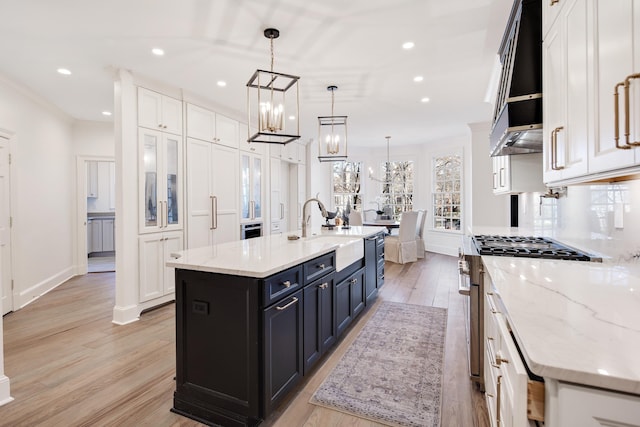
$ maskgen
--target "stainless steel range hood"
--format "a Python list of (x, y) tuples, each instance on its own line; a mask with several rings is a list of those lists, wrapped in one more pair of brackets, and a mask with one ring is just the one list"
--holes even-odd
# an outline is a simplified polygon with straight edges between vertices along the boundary
[(494, 156), (542, 152), (542, 73), (541, 0), (515, 0), (499, 52), (502, 68), (494, 115), (493, 126), (490, 137), (490, 155)]

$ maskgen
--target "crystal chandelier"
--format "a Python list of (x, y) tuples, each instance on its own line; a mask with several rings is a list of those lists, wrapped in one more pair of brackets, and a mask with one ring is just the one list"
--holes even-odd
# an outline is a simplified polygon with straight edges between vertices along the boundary
[(332, 85), (327, 87), (327, 91), (331, 91), (331, 116), (318, 116), (319, 125), (318, 142), (319, 149), (318, 160), (321, 162), (338, 161), (343, 161), (347, 159), (347, 116), (334, 116), (334, 98), (335, 92), (339, 87)]
[[(286, 144), (300, 138), (299, 121), (299, 94), (298, 83), (299, 77), (287, 74), (273, 72), (274, 57), (273, 40), (279, 37), (279, 29), (269, 28), (264, 31), (264, 36), (270, 40), (270, 50), (271, 56), (270, 71), (257, 69), (247, 84), (248, 124), (248, 143), (256, 142), (265, 143)], [(289, 122), (290, 132), (285, 127), (285, 117), (288, 111), (289, 115)]]
[(390, 185), (392, 181), (391, 170), (391, 166), (389, 158), (389, 144), (390, 136), (386, 136), (387, 144), (387, 160), (385, 164), (385, 178), (383, 179), (377, 178), (373, 175), (373, 171), (372, 167), (369, 167), (369, 178), (374, 181), (382, 183), (385, 185)]

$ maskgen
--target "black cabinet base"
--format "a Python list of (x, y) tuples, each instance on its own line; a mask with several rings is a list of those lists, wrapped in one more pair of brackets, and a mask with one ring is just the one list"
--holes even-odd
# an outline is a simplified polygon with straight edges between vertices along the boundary
[(213, 409), (204, 404), (199, 404), (192, 399), (186, 401), (182, 399), (174, 393), (174, 404), (170, 411), (189, 418), (204, 424), (212, 426), (237, 427), (250, 427), (257, 426), (263, 421), (260, 419), (243, 417), (237, 414), (225, 411), (219, 408)]

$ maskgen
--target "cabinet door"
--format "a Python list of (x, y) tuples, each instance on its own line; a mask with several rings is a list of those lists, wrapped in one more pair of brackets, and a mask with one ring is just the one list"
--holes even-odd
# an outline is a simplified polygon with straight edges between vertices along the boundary
[(299, 144), (292, 142), (287, 144), (283, 145), (282, 150), (282, 158), (286, 161), (292, 163), (298, 163), (298, 153), (297, 149)]
[(160, 267), (163, 272), (163, 294), (166, 295), (175, 292), (175, 268), (169, 267), (166, 266), (166, 262), (173, 258), (170, 254), (180, 251), (184, 249), (183, 240), (183, 233), (179, 231), (177, 232), (172, 232), (164, 233), (163, 239), (163, 254), (162, 263)]
[(157, 130), (162, 130), (162, 94), (139, 87), (138, 90), (138, 125), (144, 127)]
[(186, 169), (187, 175), (187, 213), (188, 217), (187, 230), (187, 248), (203, 247), (212, 244), (214, 201), (212, 193), (212, 176), (211, 157), (212, 143), (188, 137), (187, 142), (187, 165)]
[(352, 298), (350, 283), (348, 279), (346, 279), (335, 285), (334, 296), (334, 308), (336, 319), (336, 336), (339, 337), (349, 325), (353, 319), (352, 316), (351, 304)]
[(373, 237), (366, 238), (364, 242), (365, 258), (365, 302), (367, 306), (371, 305), (377, 296), (377, 272), (378, 262), (376, 254), (377, 240), (377, 236), (371, 236)]
[(92, 243), (91, 252), (103, 252), (103, 245), (102, 224), (102, 220), (93, 220), (91, 228), (91, 239)]
[(577, 0), (567, 0), (543, 44), (543, 60), (544, 106), (543, 110), (545, 127), (544, 132), (544, 183), (581, 176), (588, 172), (588, 148), (590, 131), (589, 108), (589, 97), (590, 89), (588, 83), (589, 36), (588, 32), (586, 2)]
[(182, 101), (163, 95), (162, 98), (162, 123), (163, 131), (178, 135), (183, 135), (182, 126)]
[(258, 143), (250, 143), (247, 141), (249, 137), (248, 132), (248, 125), (243, 123), (239, 123), (239, 132), (238, 141), (240, 150), (250, 153), (263, 155), (267, 154), (267, 149), (268, 144)]
[(321, 282), (315, 282), (305, 287), (303, 291), (303, 348), (304, 374), (306, 375), (320, 358), (322, 353), (322, 345), (320, 335), (320, 330), (322, 307), (322, 293)]
[(239, 125), (237, 121), (216, 113), (215, 119), (216, 121), (216, 143), (233, 148), (239, 148)]
[(216, 142), (216, 129), (215, 114), (214, 112), (192, 104), (187, 104), (187, 124), (186, 128), (188, 137), (210, 142)]
[(363, 311), (365, 307), (365, 294), (364, 271), (364, 267), (352, 275), (349, 280), (351, 289), (351, 308), (352, 318), (358, 317), (359, 313)]
[(238, 178), (239, 174), (239, 165), (238, 150), (214, 144), (212, 145), (211, 174), (212, 178), (212, 191), (211, 195), (214, 197), (213, 226), (213, 243), (215, 244), (238, 240), (240, 235), (238, 206), (239, 188)]
[(98, 180), (98, 161), (86, 161), (87, 171), (87, 198), (98, 198), (98, 191), (99, 187)]
[(98, 222), (102, 222), (102, 251), (115, 251), (114, 226), (114, 219), (105, 219)]
[(271, 157), (270, 160), (270, 210), (271, 230), (277, 229), (279, 230), (282, 224), (284, 217), (284, 207), (281, 190), (281, 160)]
[(182, 144), (181, 139), (172, 135), (163, 134), (163, 175), (162, 188), (160, 192), (162, 196), (164, 204), (163, 221), (163, 228), (169, 230), (176, 230), (182, 228), (182, 182), (184, 174), (182, 172)]
[(272, 410), (281, 400), (299, 381), (303, 374), (302, 340), (303, 336), (302, 299), (303, 291), (301, 290), (284, 299), (265, 310), (263, 319), (264, 329), (264, 402), (265, 414), (270, 414)]
[[(633, 36), (640, 28), (634, 28), (633, 17), (634, 1), (630, 0), (592, 2), (595, 18), (594, 32), (596, 41), (594, 48), (595, 76), (596, 131), (596, 137), (590, 150), (590, 172), (608, 171), (637, 164), (637, 149), (617, 149), (615, 141), (615, 126), (619, 128), (620, 145), (626, 146), (624, 115), (624, 89), (619, 87), (619, 119), (615, 121), (613, 93), (617, 84), (624, 81), (626, 77), (634, 72), (634, 41)], [(640, 86), (640, 80), (632, 80), (632, 88)], [(640, 133), (636, 132), (633, 140), (640, 140)], [(632, 120), (637, 120), (637, 115), (632, 113)], [(635, 2), (636, 7), (640, 7), (640, 2)], [(635, 102), (640, 102), (640, 98), (635, 97)]]
[(144, 302), (164, 295), (164, 272), (162, 268), (163, 254), (163, 246), (164, 238), (162, 233), (155, 233), (146, 235), (139, 236), (139, 264), (140, 272), (139, 301)]

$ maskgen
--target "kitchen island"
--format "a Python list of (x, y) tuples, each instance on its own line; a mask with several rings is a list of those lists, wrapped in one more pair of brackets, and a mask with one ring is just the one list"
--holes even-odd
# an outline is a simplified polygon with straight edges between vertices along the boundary
[[(602, 257), (602, 262), (577, 262), (513, 257), (481, 256), (485, 271), (485, 330), (487, 337), (485, 376), (490, 417), (500, 419), (503, 425), (520, 425), (532, 411), (527, 402), (530, 396), (517, 396), (526, 391), (518, 389), (518, 366), (523, 366), (524, 390), (530, 380), (538, 378), (544, 381), (544, 406), (541, 414), (547, 427), (566, 426), (615, 425), (640, 426), (640, 366), (637, 361), (640, 345), (640, 261), (631, 251), (611, 241), (579, 239), (556, 234), (552, 237), (574, 247)], [(526, 235), (542, 235), (530, 230), (501, 230), (480, 228), (472, 230), (477, 234)], [(491, 377), (492, 371), (499, 380), (500, 386)], [(515, 345), (509, 356), (510, 341)], [(495, 399), (500, 393), (509, 395)]]
[(318, 230), (309, 237), (289, 240), (286, 235), (268, 236), (177, 252), (167, 266), (176, 268), (176, 388), (172, 411), (208, 424), (231, 426), (257, 425), (288, 398), (288, 394), (316, 365), (323, 356), (337, 341), (345, 330), (373, 301), (384, 278), (383, 227), (352, 227), (322, 232)]

